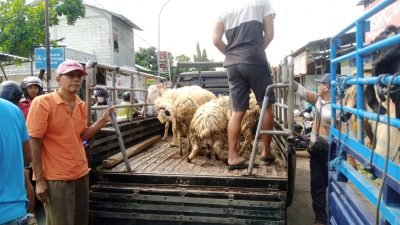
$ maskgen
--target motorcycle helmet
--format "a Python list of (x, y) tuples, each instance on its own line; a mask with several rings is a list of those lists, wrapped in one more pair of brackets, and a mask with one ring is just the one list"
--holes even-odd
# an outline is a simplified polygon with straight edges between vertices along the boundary
[(20, 86), (17, 82), (13, 81), (5, 81), (0, 84), (0, 98), (6, 99), (7, 100), (17, 105), (20, 100), (21, 100), (22, 96), (22, 90)]
[(97, 105), (107, 105), (106, 98), (110, 97), (109, 96), (109, 95), (106, 89), (104, 88), (100, 88), (95, 90), (94, 91), (93, 93), (97, 100)]
[(131, 92), (128, 91), (124, 92), (122, 97), (124, 101), (129, 102), (130, 100), (130, 93)]
[(294, 124), (294, 131), (297, 133), (301, 133), (303, 129), (303, 127), (299, 124)]
[(29, 99), (31, 97), (28, 94), (27, 88), (32, 85), (37, 85), (39, 87), (39, 91), (38, 95), (44, 94), (43, 93), (43, 86), (42, 82), (39, 78), (31, 76), (29, 77), (24, 78), (22, 82), (21, 83), (21, 87), (25, 98)]

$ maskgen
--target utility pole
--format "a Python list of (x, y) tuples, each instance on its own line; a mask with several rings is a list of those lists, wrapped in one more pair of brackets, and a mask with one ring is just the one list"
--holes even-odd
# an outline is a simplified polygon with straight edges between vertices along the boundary
[[(158, 47), (157, 55), (158, 71), (158, 76), (160, 76), (160, 32), (161, 14), (163, 9), (170, 0), (167, 0), (162, 6), (160, 9), (158, 19)], [(167, 56), (168, 58), (168, 55)]]
[(44, 0), (45, 2), (45, 39), (46, 57), (47, 83), (47, 89), (49, 92), (50, 88), (51, 73), (50, 58), (50, 46), (49, 27), (49, 0)]

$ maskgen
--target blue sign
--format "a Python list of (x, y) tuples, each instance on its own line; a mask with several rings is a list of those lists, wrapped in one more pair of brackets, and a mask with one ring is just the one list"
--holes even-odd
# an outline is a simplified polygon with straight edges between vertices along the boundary
[[(50, 65), (51, 69), (57, 69), (57, 68), (65, 59), (64, 48), (51, 48), (50, 51)], [(35, 48), (35, 63), (36, 69), (46, 69), (46, 49), (44, 48)]]

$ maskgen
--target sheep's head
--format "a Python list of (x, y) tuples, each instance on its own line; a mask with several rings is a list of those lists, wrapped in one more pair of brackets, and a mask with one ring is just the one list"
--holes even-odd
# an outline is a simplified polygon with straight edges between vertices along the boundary
[(161, 96), (165, 91), (165, 87), (161, 84), (158, 84), (154, 85), (150, 85), (148, 89), (148, 93), (147, 102), (149, 104), (153, 104), (155, 100)]
[(164, 123), (168, 121), (171, 122), (172, 120), (172, 109), (171, 111), (172, 106), (166, 105), (165, 106), (157, 108), (157, 117), (161, 123)]

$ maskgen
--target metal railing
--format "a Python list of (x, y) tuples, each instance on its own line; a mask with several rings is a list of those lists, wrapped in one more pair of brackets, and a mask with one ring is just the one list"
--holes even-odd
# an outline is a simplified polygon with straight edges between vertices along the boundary
[[(293, 60), (291, 56), (285, 58), (284, 63), (280, 67), (278, 74), (275, 74), (275, 83), (267, 87), (266, 90), (262, 106), (260, 110), (260, 118), (258, 123), (252, 150), (250, 160), (248, 171), (248, 175), (252, 175), (255, 160), (258, 146), (258, 142), (260, 138), (260, 135), (274, 135), (291, 136), (294, 123), (294, 92), (293, 88), (294, 76), (294, 69)], [(275, 91), (275, 96), (276, 102), (273, 107), (274, 111), (275, 121), (280, 124), (283, 128), (283, 130), (262, 130), (263, 119), (268, 106), (267, 104), (269, 100), (269, 94), (273, 91)]]
[[(111, 100), (112, 104), (117, 108), (136, 107), (144, 107), (144, 112), (147, 112), (147, 106), (151, 105), (147, 103), (147, 91), (146, 86), (148, 78), (154, 79), (157, 81), (166, 81), (167, 78), (154, 75), (138, 71), (133, 68), (120, 67), (113, 65), (105, 64), (93, 61), (88, 61), (85, 66), (88, 73), (84, 94), (85, 96), (85, 100), (88, 112), (88, 115), (91, 115), (91, 111), (100, 110), (107, 108), (109, 106), (91, 106), (90, 101), (93, 91), (100, 87), (105, 88), (111, 92)], [(97, 84), (96, 75), (99, 69), (103, 70), (111, 74), (111, 86), (101, 85), (101, 86)], [(130, 105), (117, 105), (117, 91), (130, 91), (131, 93)], [(130, 88), (122, 87), (118, 87), (117, 82), (117, 75), (121, 76), (125, 76), (129, 77), (130, 85), (129, 83)], [(144, 103), (133, 103), (134, 92), (144, 93)], [(147, 113), (144, 113), (143, 120), (147, 120)], [(88, 119), (88, 126), (92, 122)], [(143, 78), (142, 82), (139, 78)]]
[[(387, 85), (392, 76), (381, 79), (374, 77), (364, 78), (364, 56), (386, 47), (400, 44), (400, 34), (364, 47), (364, 34), (369, 30), (369, 18), (392, 4), (396, 0), (383, 0), (353, 23), (331, 38), (331, 100), (332, 104), (330, 133), (331, 137), (330, 160), (337, 157), (344, 159), (330, 171), (329, 180), (329, 218), (330, 224), (400, 224), (400, 167), (391, 160), (376, 153), (364, 144), (364, 119), (370, 120), (395, 127), (400, 128), (400, 119), (392, 118), (365, 110), (364, 85), (373, 85), (378, 84)], [(336, 64), (352, 58), (356, 58), (356, 77), (346, 81), (345, 85), (356, 85), (356, 108), (342, 106), (339, 104), (335, 104), (338, 94), (336, 89), (338, 85), (336, 81)], [(336, 110), (357, 115), (357, 139), (353, 139), (350, 135), (342, 133), (336, 126)], [(340, 44), (340, 37), (355, 27), (356, 29), (356, 50), (340, 57), (336, 57), (336, 51)], [(368, 165), (371, 173), (384, 181), (381, 187), (376, 186), (344, 160), (346, 154), (351, 156), (364, 165)], [(367, 211), (372, 204), (377, 213), (374, 217)], [(392, 85), (400, 85), (400, 78), (396, 77), (392, 81)], [(360, 193), (355, 193), (350, 187), (355, 187)]]

